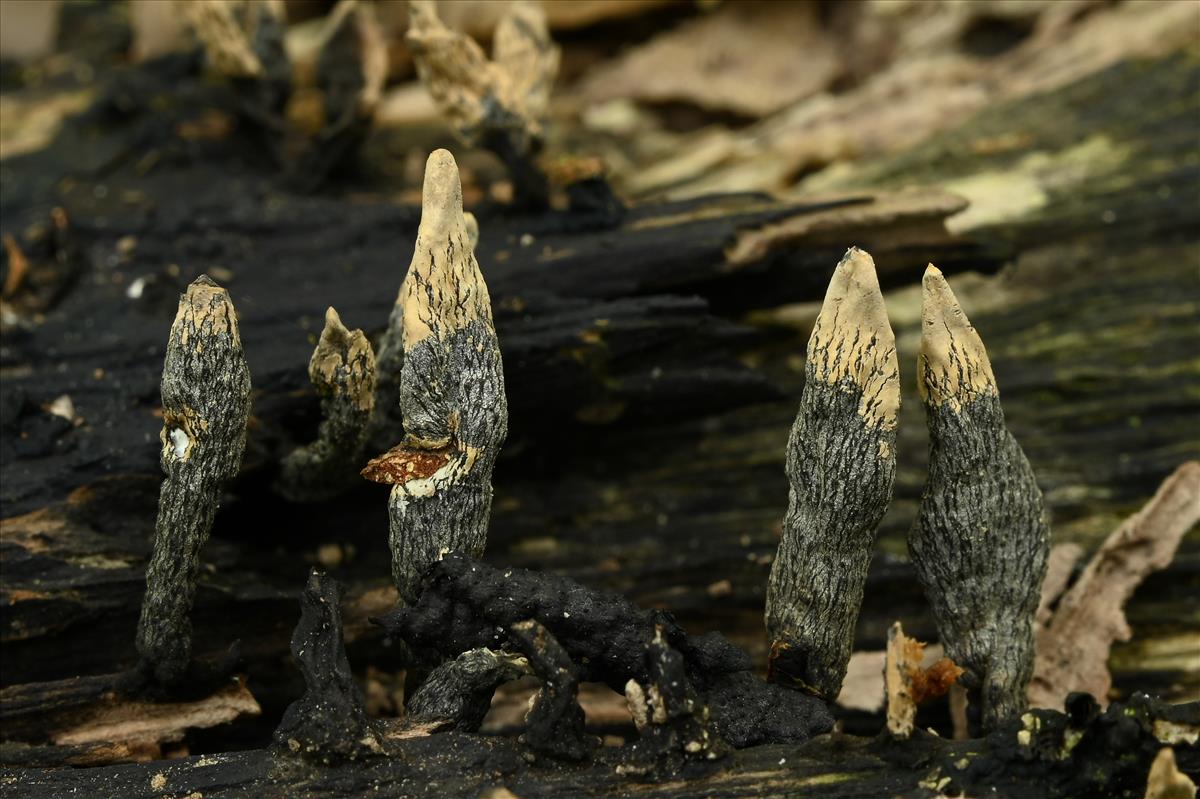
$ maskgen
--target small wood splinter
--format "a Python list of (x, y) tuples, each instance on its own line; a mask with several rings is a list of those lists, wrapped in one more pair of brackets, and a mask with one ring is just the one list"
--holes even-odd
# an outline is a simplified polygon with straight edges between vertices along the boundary
[(240, 338), (236, 314), (227, 292), (205, 275), (195, 280), (183, 295), (169, 336), (161, 384), (164, 424), (161, 434), (161, 466), (167, 476), (161, 488), (153, 552), (147, 571), (147, 589), (141, 611), (136, 642), (143, 668), (164, 685), (177, 684), (186, 674), (191, 655), (191, 626), (189, 616), (194, 597), (200, 552), (208, 538), (224, 482), (234, 477), (240, 468), (250, 407), (250, 376)]
[(925, 406), (930, 437), (930, 465), (920, 511), (908, 539), (911, 558), (931, 604), (942, 643), (949, 658), (967, 670), (962, 682), (981, 692), (983, 725), (987, 731), (1026, 709), (1026, 687), (1032, 673), (1034, 652), (1033, 625), (1049, 550), (1049, 532), (1043, 513), (1042, 496), (1024, 453), (1006, 427), (995, 380), (984, 345), (939, 270), (930, 265), (923, 279), (922, 336), (918, 361), (918, 387)]
[(925, 654), (925, 644), (905, 635), (901, 624), (898, 620), (889, 627), (885, 666), (885, 677), (887, 708), (887, 726), (889, 733), (898, 738), (908, 738), (913, 732), (917, 707), (925, 701), (945, 695), (964, 671), (945, 656), (927, 668), (921, 667)]
[(766, 624), (771, 646), (769, 669), (771, 680), (793, 685), (832, 700), (838, 695), (851, 653), (854, 632), (878, 524), (890, 502), (895, 472), (895, 429), (900, 400), (895, 342), (871, 257), (861, 250), (851, 247), (836, 268), (808, 344), (805, 385), (787, 448), (787, 471), (790, 487), (789, 506), (767, 591)]
[(398, 395), (406, 436), (402, 444), (370, 462), (362, 474), (369, 479), (393, 484), (389, 505), (393, 577), (403, 602), (413, 603), (419, 597), (421, 573), (446, 552), (459, 552), (478, 558), (484, 549), (492, 499), (491, 475), (496, 458), (507, 432), (507, 407), (500, 350), (492, 319), (490, 296), (474, 255), (470, 230), (462, 210), (462, 194), (457, 165), (448, 150), (436, 150), (428, 159), (423, 189), (423, 211), (414, 254), (401, 291), (403, 334), (403, 364)]
[(336, 494), (354, 477), (362, 462), (366, 444), (367, 427), (374, 407), (375, 375), (375, 358), (370, 344), (361, 330), (350, 331), (343, 324), (335, 309), (331, 306), (326, 312), (324, 327), (309, 364), (309, 377), (321, 399), (321, 420), (317, 440), (290, 453), (283, 461), (279, 489), (288, 499), (298, 502), (320, 501)]

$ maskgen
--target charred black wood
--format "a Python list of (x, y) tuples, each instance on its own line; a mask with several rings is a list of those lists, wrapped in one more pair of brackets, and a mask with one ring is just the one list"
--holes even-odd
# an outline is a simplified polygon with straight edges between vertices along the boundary
[(191, 608), (195, 592), (200, 552), (208, 538), (224, 483), (236, 476), (241, 464), (250, 405), (250, 377), (240, 339), (236, 314), (227, 292), (205, 276), (198, 278), (180, 299), (178, 312), (171, 330), (162, 379), (163, 427), (161, 433), (161, 466), (168, 478), (162, 483), (153, 554), (147, 569), (147, 587), (138, 627), (137, 646), (143, 669), (164, 685), (178, 684), (186, 673), (191, 657)]
[(1041, 491), (1026, 456), (1006, 427), (995, 380), (985, 347), (939, 271), (931, 265), (924, 276), (921, 347), (918, 365), (920, 392), (925, 405), (930, 435), (930, 467), (919, 515), (909, 535), (909, 553), (931, 604), (946, 654), (967, 672), (961, 680), (981, 696), (983, 728), (989, 730), (1021, 713), (1026, 705), (1026, 689), (1033, 671), (1033, 624), (1050, 547)]
[(327, 765), (348, 760), (355, 760), (382, 753), (383, 749), (375, 723), (366, 714), (362, 693), (352, 674), (343, 641), (340, 605), (342, 591), (339, 583), (314, 568), (301, 597), (301, 618), (295, 629), (292, 641), (292, 654), (303, 675), (306, 686), (305, 694), (287, 709), (275, 733), (276, 746), (283, 752), (292, 753)]
[(770, 647), (769, 671), (771, 680), (792, 685), (832, 700), (839, 693), (850, 655), (877, 527), (891, 499), (896, 466), (895, 432), (900, 396), (896, 348), (871, 256), (852, 247), (837, 266), (808, 344), (805, 387), (788, 443), (789, 505), (767, 592), (766, 623)]

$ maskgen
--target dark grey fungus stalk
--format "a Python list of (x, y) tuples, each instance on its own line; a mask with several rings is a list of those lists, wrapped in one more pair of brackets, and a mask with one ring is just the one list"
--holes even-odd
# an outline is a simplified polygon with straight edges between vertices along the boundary
[(400, 296), (403, 338), (403, 362), (398, 397), (405, 433), (403, 443), (368, 464), (364, 477), (393, 484), (389, 506), (393, 577), (402, 599), (410, 604), (418, 599), (422, 573), (445, 553), (456, 552), (478, 557), (484, 549), (492, 499), (491, 477), (496, 457), (507, 433), (507, 408), (500, 351), (492, 319), (491, 300), (474, 254), (471, 229), (463, 213), (461, 187), (457, 165), (448, 150), (436, 150), (428, 159), (424, 181), (422, 217), (413, 257)]
[(895, 428), (900, 399), (895, 344), (871, 256), (851, 247), (836, 268), (808, 344), (805, 385), (787, 448), (786, 466), (790, 486), (789, 505), (767, 592), (766, 623), (771, 649), (769, 659), (770, 678), (832, 700), (838, 695), (850, 656), (854, 631), (878, 524), (891, 499), (895, 470)]
[(1039, 488), (1025, 455), (1006, 427), (996, 383), (985, 348), (939, 270), (929, 265), (923, 280), (922, 336), (918, 364), (918, 384), (926, 412), (930, 438), (930, 464), (919, 515), (909, 535), (910, 555), (934, 612), (939, 634), (947, 655), (966, 671), (961, 681), (981, 694), (983, 727), (988, 730), (1023, 711), (1033, 664), (1033, 622), (1047, 561), (1050, 540)]
[(153, 551), (147, 571), (147, 587), (135, 640), (143, 669), (164, 685), (176, 684), (186, 675), (191, 655), (191, 626), (189, 615), (194, 596), (200, 551), (208, 538), (224, 482), (235, 476), (241, 464), (250, 405), (250, 377), (240, 338), (236, 314), (227, 292), (205, 275), (195, 280), (181, 298), (168, 341), (161, 383), (163, 415), (161, 466), (166, 476), (161, 488)]
[(300, 502), (320, 501), (335, 495), (355, 478), (364, 458), (367, 430), (375, 400), (375, 357), (370, 344), (361, 330), (350, 331), (343, 324), (335, 309), (331, 306), (326, 312), (324, 327), (309, 364), (309, 378), (321, 399), (321, 421), (316, 441), (292, 452), (283, 460), (279, 488), (289, 500)]

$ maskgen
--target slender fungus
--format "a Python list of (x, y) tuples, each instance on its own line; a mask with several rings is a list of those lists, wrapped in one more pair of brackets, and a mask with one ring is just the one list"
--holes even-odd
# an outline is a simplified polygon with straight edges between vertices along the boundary
[(181, 298), (168, 342), (161, 384), (164, 424), (161, 434), (161, 466), (167, 476), (161, 488), (153, 552), (147, 571), (147, 589), (141, 611), (136, 641), (143, 668), (166, 685), (178, 682), (186, 674), (191, 652), (191, 627), (189, 615), (194, 596), (200, 551), (208, 538), (224, 482), (237, 475), (243, 453), (250, 402), (250, 377), (239, 334), (236, 314), (227, 292), (205, 275), (195, 280)]
[(1033, 665), (1033, 624), (1049, 549), (1049, 532), (1043, 516), (1042, 497), (1027, 458), (1006, 427), (995, 380), (983, 343), (960, 307), (942, 273), (930, 265), (923, 279), (922, 336), (918, 361), (918, 387), (925, 406), (930, 437), (930, 465), (919, 514), (909, 536), (909, 552), (933, 610), (939, 634), (948, 656), (967, 670), (963, 680), (969, 689), (981, 691), (983, 723), (986, 730), (1022, 712)]
[(491, 476), (496, 457), (507, 433), (507, 408), (500, 351), (493, 324), (490, 298), (471, 246), (469, 229), (462, 210), (461, 186), (455, 160), (447, 150), (436, 150), (428, 159), (424, 182), (422, 218), (412, 261), (401, 291), (404, 353), (399, 392), (406, 439), (398, 446), (370, 462), (362, 474), (370, 479), (393, 484), (389, 505), (393, 577), (403, 601), (415, 602), (422, 572), (446, 552), (459, 552), (478, 557), (484, 548), (492, 498)]
[(292, 89), (292, 72), (285, 45), (287, 23), (285, 3), (280, 0), (262, 0), (258, 2), (235, 3), (224, 0), (191, 0), (180, 5), (183, 18), (202, 44), (207, 58), (217, 72), (237, 83), (246, 91), (255, 113), (281, 114)]
[(831, 700), (838, 695), (852, 650), (853, 635), (873, 546), (875, 529), (890, 502), (895, 471), (895, 426), (899, 404), (898, 373), (895, 345), (872, 260), (866, 252), (851, 247), (836, 268), (808, 344), (805, 385), (787, 448), (787, 470), (790, 486), (789, 506), (767, 591), (766, 624), (771, 646), (769, 669), (771, 680), (793, 685)]
[(320, 501), (338, 493), (355, 475), (363, 459), (368, 425), (374, 404), (375, 374), (375, 356), (362, 330), (349, 331), (342, 323), (335, 309), (331, 306), (326, 312), (324, 329), (309, 364), (309, 377), (321, 398), (322, 419), (316, 441), (294, 451), (283, 460), (279, 488), (291, 501)]
[(544, 13), (539, 4), (519, 1), (511, 4), (495, 30), (492, 61), (472, 38), (447, 28), (438, 17), (435, 4), (427, 0), (415, 0), (409, 4), (409, 27), (406, 38), (421, 80), (455, 132), (466, 143), (491, 149), (509, 167), (517, 197), (531, 204), (546, 204), (546, 178), (532, 161), (543, 140), (543, 120), (547, 112), (552, 85), (559, 66), (560, 52), (550, 39)]

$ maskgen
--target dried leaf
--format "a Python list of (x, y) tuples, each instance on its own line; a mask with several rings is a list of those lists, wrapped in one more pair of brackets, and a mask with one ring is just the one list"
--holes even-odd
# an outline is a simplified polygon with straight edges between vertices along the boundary
[(1028, 693), (1031, 706), (1059, 708), (1070, 691), (1087, 691), (1104, 702), (1112, 683), (1107, 664), (1110, 647), (1115, 640), (1127, 641), (1132, 634), (1121, 608), (1147, 575), (1169, 564), (1184, 534), (1200, 520), (1200, 461), (1188, 461), (1167, 478), (1150, 501), (1112, 533), (1086, 567), (1078, 582), (1065, 594), (1051, 620), (1037, 631), (1035, 672)]
[(821, 28), (817, 4), (775, 3), (729, 3), (706, 15), (690, 20), (619, 57), (613, 64), (597, 67), (583, 85), (582, 94), (587, 101), (598, 102), (621, 98), (652, 102), (685, 101), (707, 109), (761, 117), (826, 89), (838, 75), (840, 62), (836, 40)]

